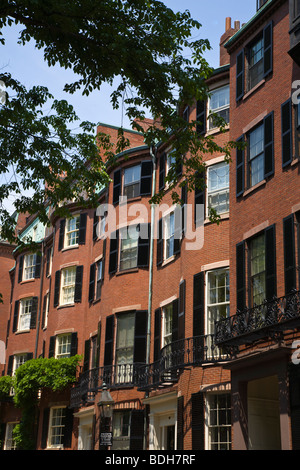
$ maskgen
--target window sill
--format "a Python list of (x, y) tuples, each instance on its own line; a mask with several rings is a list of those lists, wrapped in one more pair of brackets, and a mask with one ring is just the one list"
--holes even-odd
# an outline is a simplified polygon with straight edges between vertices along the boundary
[(132, 269), (121, 270), (123, 271), (118, 271), (116, 274), (116, 276), (119, 276), (125, 274), (135, 273), (139, 271), (139, 269), (137, 268), (130, 268)]
[(291, 163), (291, 167), (292, 166), (296, 165), (300, 163), (300, 158), (298, 157), (294, 157)]
[[(229, 219), (229, 211), (221, 214), (219, 214), (220, 218), (220, 221)], [(204, 225), (208, 225), (208, 224), (212, 223), (209, 218), (206, 218), (204, 221)]]
[(62, 249), (61, 252), (68, 251), (74, 249), (78, 249), (79, 247), (79, 245), (77, 244), (75, 245), (69, 246)]
[(31, 330), (29, 329), (23, 329), (25, 330), (20, 330), (15, 332), (16, 336), (17, 335), (25, 333), (30, 333)]
[(69, 303), (71, 304), (66, 304), (57, 306), (57, 310), (67, 308), (76, 306), (75, 305), (75, 303)]
[[(131, 198), (127, 198), (126, 196), (122, 196), (119, 201), (119, 205), (121, 205), (126, 203), (126, 204), (130, 202), (130, 203), (133, 202), (139, 201), (143, 198), (140, 196), (133, 197)], [(125, 197), (126, 199), (126, 200), (124, 199)]]
[(221, 132), (227, 131), (230, 130), (230, 126), (228, 123), (225, 127), (224, 125), (223, 131), (220, 130), (220, 128), (213, 128), (207, 131), (205, 135), (208, 136), (218, 134)]
[(257, 91), (258, 89), (264, 85), (266, 80), (264, 79), (262, 80), (255, 86), (250, 90), (243, 96), (243, 100), (245, 100), (251, 95)]
[(36, 280), (35, 278), (31, 278), (31, 279), (24, 280), (20, 282), (21, 285), (31, 283), (35, 281)]
[(250, 194), (256, 190), (263, 186), (265, 186), (266, 182), (265, 178), (264, 180), (263, 180), (252, 187), (251, 187), (244, 191), (243, 196), (246, 196)]
[(175, 260), (176, 259), (176, 255), (173, 255), (169, 258), (164, 260), (161, 266), (162, 267), (163, 267), (169, 264)]

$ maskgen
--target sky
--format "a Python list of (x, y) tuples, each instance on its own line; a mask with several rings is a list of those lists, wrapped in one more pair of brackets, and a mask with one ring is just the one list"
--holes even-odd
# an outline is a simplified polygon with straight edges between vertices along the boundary
[[(7, 28), (4, 35), (6, 42), (5, 46), (0, 45), (0, 70), (11, 74), (24, 85), (29, 88), (35, 85), (45, 85), (57, 99), (67, 99), (73, 106), (80, 120), (86, 120), (96, 123), (100, 122), (115, 126), (130, 127), (130, 123), (120, 110), (113, 110), (110, 101), (111, 88), (107, 85), (103, 85), (102, 89), (93, 93), (88, 97), (83, 97), (80, 92), (72, 95), (63, 92), (64, 84), (72, 82), (72, 73), (58, 67), (49, 67), (43, 58), (43, 52), (35, 49), (33, 42), (23, 46), (17, 44), (18, 32), (21, 26), (17, 28)], [(219, 44), (220, 38), (225, 31), (225, 17), (232, 17), (232, 23), (239, 20), (241, 24), (246, 22), (256, 13), (256, 0), (241, 1), (237, 0), (210, 0), (209, 2), (202, 0), (164, 0), (165, 4), (174, 11), (182, 11), (189, 10), (193, 18), (201, 23), (202, 27), (195, 38), (208, 39), (213, 49), (204, 56), (213, 68), (219, 67)]]

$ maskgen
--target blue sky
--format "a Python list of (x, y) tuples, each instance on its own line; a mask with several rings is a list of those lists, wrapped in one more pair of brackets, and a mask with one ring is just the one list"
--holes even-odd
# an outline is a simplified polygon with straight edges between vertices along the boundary
[[(72, 96), (63, 92), (64, 84), (72, 82), (72, 73), (58, 67), (49, 67), (43, 59), (43, 53), (35, 48), (33, 42), (25, 46), (17, 45), (18, 33), (20, 26), (16, 28), (7, 28), (4, 33), (6, 41), (5, 46), (0, 44), (0, 70), (10, 73), (24, 85), (29, 88), (36, 84), (46, 86), (57, 99), (67, 99), (73, 106), (77, 114), (81, 120), (88, 120), (95, 123), (102, 122), (110, 125), (130, 127), (130, 123), (120, 110), (113, 110), (110, 101), (111, 88), (105, 84), (100, 91), (94, 92), (88, 97), (84, 97), (78, 92)], [(256, 13), (256, 0), (241, 1), (237, 0), (210, 0), (209, 2), (202, 0), (165, 0), (164, 2), (167, 6), (175, 11), (182, 11), (189, 10), (193, 18), (201, 23), (202, 27), (195, 38), (201, 38), (208, 39), (213, 49), (207, 53), (206, 58), (212, 67), (219, 67), (219, 40), (225, 29), (225, 17), (231, 17), (233, 21), (246, 22)], [(12, 203), (14, 199), (12, 195), (5, 205), (9, 211), (13, 211)], [(6, 179), (7, 175), (0, 175), (0, 182)]]

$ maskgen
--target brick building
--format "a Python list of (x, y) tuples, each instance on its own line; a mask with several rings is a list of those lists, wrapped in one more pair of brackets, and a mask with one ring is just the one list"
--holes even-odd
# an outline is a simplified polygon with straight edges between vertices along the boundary
[[(15, 264), (9, 272), (14, 286), (9, 292), (10, 304), (1, 320), (1, 339), (7, 344), (4, 374), (9, 375), (30, 358), (82, 355), (83, 359), (77, 383), (70, 390), (54, 393), (42, 390), (39, 402), (39, 418), (36, 429), (36, 449), (101, 449), (100, 434), (104, 430), (99, 401), (105, 384), (114, 400), (112, 449), (149, 450), (205, 450), (273, 448), (297, 449), (298, 368), (291, 365), (292, 345), (296, 338), (299, 309), (297, 262), (299, 258), (299, 188), (298, 180), (299, 132), (299, 104), (294, 102), (293, 83), (300, 77), (297, 26), (300, 10), (298, 1), (269, 0), (258, 3), (256, 15), (245, 26), (226, 18), (226, 30), (220, 41), (220, 66), (208, 81), (210, 97), (207, 103), (196, 103), (188, 109), (188, 116), (203, 123), (196, 129), (200, 134), (213, 135), (219, 145), (231, 139), (247, 142), (247, 150), (239, 149), (229, 165), (222, 154), (206, 155), (206, 189), (181, 193), (186, 208), (193, 208), (186, 219), (199, 244), (195, 245), (177, 218), (182, 209), (174, 206), (165, 179), (172, 162), (172, 144), (146, 147), (139, 132), (125, 131), (132, 145), (118, 156), (117, 166), (110, 171), (111, 184), (99, 191), (100, 214), (94, 209), (84, 209), (70, 203), (72, 218), (61, 219), (50, 213), (51, 228), (44, 228), (37, 218), (30, 218), (22, 231), (22, 236), (32, 236), (40, 245), (40, 256), (14, 249)], [(21, 411), (14, 408), (11, 398), (0, 403), (1, 442), (5, 450), (13, 447), (12, 429), (21, 418)], [(149, 203), (151, 195), (162, 188), (166, 189), (161, 212), (157, 213)], [(209, 117), (211, 111), (220, 114), (229, 124), (221, 134)], [(220, 213), (220, 224), (212, 224), (208, 219), (210, 207)], [(116, 137), (116, 128), (102, 124), (99, 129)], [(182, 169), (178, 168), (178, 184), (183, 181)], [(198, 220), (197, 204), (205, 210)]]

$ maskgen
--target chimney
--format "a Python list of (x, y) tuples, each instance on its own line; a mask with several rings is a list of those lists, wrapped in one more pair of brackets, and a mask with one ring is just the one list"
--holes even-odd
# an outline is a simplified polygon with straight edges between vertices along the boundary
[(224, 46), (227, 41), (238, 31), (240, 30), (240, 21), (235, 21), (234, 23), (234, 27), (232, 27), (232, 19), (231, 17), (227, 17), (225, 23), (225, 33), (221, 36), (220, 43), (220, 66), (223, 66), (229, 64), (230, 58), (228, 53)]

